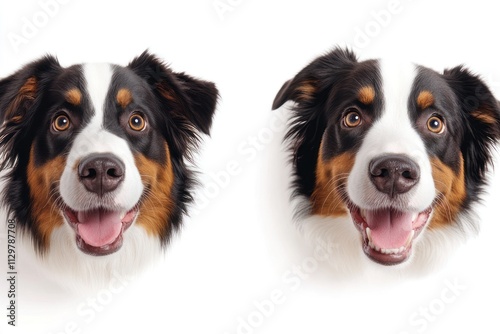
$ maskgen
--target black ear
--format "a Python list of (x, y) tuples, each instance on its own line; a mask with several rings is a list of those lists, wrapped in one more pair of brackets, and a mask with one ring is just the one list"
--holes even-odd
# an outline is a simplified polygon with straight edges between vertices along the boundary
[(0, 132), (0, 169), (13, 165), (17, 159), (19, 154), (19, 150), (26, 147), (33, 132), (29, 130), (35, 122), (36, 111), (41, 103), (46, 86), (54, 76), (61, 68), (56, 58), (51, 56), (46, 56), (27, 65), (15, 73), (8, 77), (0, 80), (0, 121), (1, 125)]
[(182, 90), (183, 90), (187, 97), (189, 107), (187, 111), (187, 117), (199, 130), (206, 134), (209, 134), (218, 96), (218, 91), (214, 83), (194, 78), (183, 73), (174, 73), (180, 84)]
[(357, 61), (356, 56), (349, 50), (337, 48), (314, 60), (297, 74), (294, 78), (286, 82), (278, 92), (271, 108), (276, 109), (282, 106), (286, 101), (292, 101), (296, 103), (291, 109), (291, 114), (285, 139), (288, 145), (291, 160), (295, 168), (295, 179), (294, 183), (296, 187), (295, 194), (310, 196), (314, 189), (316, 176), (315, 172), (317, 158), (322, 136), (326, 128), (325, 112), (329, 97), (331, 93), (356, 65)]
[(157, 94), (166, 104), (175, 106), (173, 111), (177, 113), (177, 117), (180, 117), (200, 131), (208, 135), (211, 126), (218, 96), (218, 91), (214, 83), (197, 79), (182, 73), (175, 73), (159, 59), (146, 51), (128, 65), (133, 71), (147, 81)]
[(343, 71), (350, 69), (353, 64), (357, 61), (356, 57), (352, 51), (339, 48), (337, 48), (323, 56), (316, 59), (302, 70), (292, 79), (285, 82), (275, 97), (272, 107), (273, 110), (278, 108), (288, 101), (293, 101), (300, 105), (305, 105), (313, 103), (323, 90), (331, 86), (335, 81), (340, 79)]
[(303, 103), (314, 99), (318, 86), (317, 79), (314, 78), (313, 73), (302, 71), (297, 76), (292, 79), (285, 82), (277, 94), (273, 102), (272, 109), (274, 110), (279, 108), (286, 102), (290, 100), (299, 103)]
[(445, 70), (443, 75), (454, 91), (457, 97), (458, 103), (467, 124), (461, 148), (464, 158), (466, 178), (476, 184), (480, 185), (484, 184), (484, 175), (488, 164), (492, 162), (491, 150), (496, 141), (500, 138), (500, 108), (499, 103), (495, 98), (485, 83), (481, 80), (479, 76), (473, 74), (462, 66), (459, 66), (454, 68)]

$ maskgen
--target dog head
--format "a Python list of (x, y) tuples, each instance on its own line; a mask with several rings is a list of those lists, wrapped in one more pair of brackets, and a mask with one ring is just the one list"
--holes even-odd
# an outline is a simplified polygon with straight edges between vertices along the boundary
[(460, 214), (468, 212), (477, 200), (486, 181), (485, 172), (491, 159), (490, 149), (500, 135), (500, 111), (498, 103), (488, 88), (480, 78), (461, 66), (439, 73), (421, 66), (375, 60), (359, 61), (351, 51), (336, 49), (312, 62), (291, 80), (285, 83), (275, 98), (273, 110), (290, 100), (295, 102), (288, 135), (295, 174), (295, 193), (309, 198), (311, 214), (337, 218), (349, 215), (358, 232), (360, 246), (368, 257), (376, 262), (387, 265), (399, 264), (411, 257), (413, 245), (424, 237), (426, 229), (439, 229), (456, 224)]
[(124, 242), (124, 236), (132, 225), (142, 229), (150, 236), (165, 244), (174, 230), (178, 228), (187, 204), (191, 199), (192, 173), (186, 165), (186, 160), (197, 145), (200, 133), (209, 133), (218, 93), (213, 83), (199, 80), (182, 73), (176, 73), (151, 54), (145, 52), (125, 67), (108, 64), (87, 64), (62, 67), (55, 57), (48, 56), (29, 64), (14, 74), (0, 81), (0, 118), (3, 124), (0, 131), (1, 168), (9, 168), (3, 200), (23, 231), (28, 232), (40, 252), (64, 245), (51, 245), (51, 235), (61, 227), (72, 231), (74, 246), (86, 254), (100, 256), (117, 252)]

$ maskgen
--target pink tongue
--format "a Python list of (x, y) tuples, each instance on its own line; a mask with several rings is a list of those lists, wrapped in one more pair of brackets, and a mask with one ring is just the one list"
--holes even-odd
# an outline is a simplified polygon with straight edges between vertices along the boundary
[(122, 224), (119, 213), (99, 209), (86, 212), (78, 212), (78, 233), (85, 243), (91, 246), (100, 247), (110, 244), (118, 238), (122, 228)]
[(389, 209), (382, 209), (384, 210), (370, 211), (372, 210), (366, 211), (366, 222), (371, 231), (371, 238), (373, 243), (380, 248), (391, 249), (396, 249), (404, 246), (412, 230), (412, 213), (400, 212)]

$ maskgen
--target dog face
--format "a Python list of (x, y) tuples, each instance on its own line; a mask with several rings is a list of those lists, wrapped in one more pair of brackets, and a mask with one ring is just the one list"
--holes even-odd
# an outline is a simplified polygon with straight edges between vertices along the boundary
[(180, 225), (182, 214), (191, 198), (190, 191), (193, 182), (192, 173), (186, 166), (185, 160), (196, 146), (200, 133), (209, 133), (218, 93), (214, 84), (173, 72), (152, 55), (145, 52), (126, 67), (107, 64), (85, 64), (63, 68), (54, 57), (46, 57), (30, 64), (11, 76), (0, 81), (0, 110), (3, 123), (0, 134), (0, 149), (2, 153), (2, 168), (11, 166), (3, 199), (17, 220), (20, 227), (29, 233), (42, 253), (53, 247), (64, 247), (64, 245), (51, 245), (52, 236), (56, 230), (63, 228), (72, 235), (74, 247), (87, 255), (102, 256), (119, 251), (132, 224), (165, 245), (173, 231)]
[(289, 140), (296, 177), (294, 183), (296, 194), (309, 198), (311, 214), (339, 218), (349, 215), (359, 234), (360, 246), (368, 257), (376, 262), (387, 265), (399, 264), (411, 257), (413, 246), (426, 229), (439, 229), (456, 224), (459, 216), (469, 211), (473, 203), (478, 200), (482, 187), (485, 183), (485, 170), (491, 158), (489, 150), (500, 134), (500, 112), (498, 103), (484, 83), (477, 77), (461, 66), (439, 73), (425, 67), (373, 60), (359, 62), (351, 52), (337, 49), (314, 61), (281, 88), (273, 104), (274, 110), (290, 99), (295, 102), (287, 139)]

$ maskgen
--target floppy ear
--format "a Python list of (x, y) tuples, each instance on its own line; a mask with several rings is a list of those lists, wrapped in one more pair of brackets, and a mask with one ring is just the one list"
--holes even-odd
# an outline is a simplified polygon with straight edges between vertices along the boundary
[(274, 110), (279, 108), (286, 102), (290, 100), (299, 103), (304, 103), (313, 100), (316, 92), (318, 88), (318, 80), (314, 78), (313, 74), (303, 70), (292, 79), (285, 82), (277, 94), (273, 102), (272, 109)]
[(491, 149), (495, 143), (500, 137), (500, 108), (499, 103), (495, 98), (489, 89), (479, 76), (473, 74), (462, 66), (458, 66), (444, 71), (444, 77), (448, 82), (456, 94), (460, 108), (467, 121), (467, 125), (463, 141), (461, 145), (461, 150), (464, 156), (465, 172), (468, 179), (478, 184), (484, 184), (484, 176), (488, 163), (492, 163)]
[(28, 147), (29, 140), (33, 135), (33, 131), (30, 131), (31, 125), (35, 123), (36, 110), (42, 101), (44, 88), (56, 72), (61, 68), (56, 58), (51, 56), (46, 56), (25, 66), (20, 70), (8, 77), (0, 80), (0, 121), (1, 125), (0, 132), (0, 168), (2, 169), (8, 166), (12, 166), (18, 157), (21, 149)]
[(301, 106), (306, 106), (314, 103), (322, 91), (328, 88), (341, 77), (342, 72), (351, 68), (351, 65), (358, 61), (352, 51), (344, 49), (337, 48), (323, 56), (316, 59), (302, 70), (292, 79), (285, 82), (275, 97), (272, 108), (274, 110), (280, 107), (287, 101), (293, 101)]
[(294, 183), (297, 188), (296, 194), (310, 196), (314, 190), (316, 162), (322, 136), (326, 128), (325, 107), (332, 90), (351, 70), (357, 61), (356, 56), (349, 50), (337, 48), (314, 60), (297, 74), (294, 78), (286, 82), (278, 92), (271, 108), (276, 109), (288, 101), (296, 102), (291, 110), (291, 114), (285, 139), (289, 147), (291, 160), (295, 168), (296, 179)]
[(188, 104), (188, 110), (186, 110), (188, 119), (201, 131), (206, 134), (209, 134), (218, 96), (218, 91), (214, 83), (197, 79), (183, 73), (174, 73), (180, 84), (181, 88), (187, 96)]
[(218, 91), (214, 83), (194, 78), (183, 73), (175, 73), (167, 66), (155, 56), (145, 51), (128, 65), (133, 71), (147, 81), (154, 90), (158, 97), (164, 101), (169, 106), (173, 106), (173, 112), (175, 112), (177, 117), (188, 123), (199, 131), (208, 134), (211, 126), (218, 96)]

